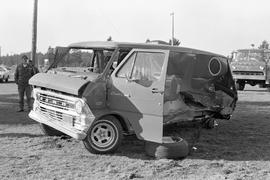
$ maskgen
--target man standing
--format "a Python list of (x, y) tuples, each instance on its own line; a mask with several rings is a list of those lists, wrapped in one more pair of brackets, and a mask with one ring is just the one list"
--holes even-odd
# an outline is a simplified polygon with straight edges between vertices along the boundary
[(23, 54), (22, 59), (22, 63), (17, 66), (14, 76), (15, 80), (15, 82), (18, 86), (19, 98), (19, 108), (18, 112), (23, 112), (24, 110), (24, 94), (26, 94), (28, 107), (28, 110), (31, 110), (32, 108), (31, 95), (31, 87), (28, 82), (30, 78), (34, 75), (34, 70), (30, 64), (29, 65), (29, 60), (27, 56)]

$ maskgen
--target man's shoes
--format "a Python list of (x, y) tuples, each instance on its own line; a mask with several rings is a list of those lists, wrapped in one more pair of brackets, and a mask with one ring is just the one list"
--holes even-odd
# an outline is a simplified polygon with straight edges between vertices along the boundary
[(20, 109), (16, 112), (24, 112), (24, 110), (22, 109)]

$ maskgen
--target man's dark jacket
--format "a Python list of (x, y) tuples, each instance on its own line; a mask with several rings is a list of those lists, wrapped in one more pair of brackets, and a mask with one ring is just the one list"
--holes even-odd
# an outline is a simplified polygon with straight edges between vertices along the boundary
[(30, 78), (34, 75), (34, 71), (32, 67), (30, 66), (32, 65), (27, 64), (25, 68), (23, 65), (24, 64), (19, 64), (16, 69), (14, 76), (16, 84), (18, 84), (20, 86), (26, 86), (30, 84), (28, 82)]

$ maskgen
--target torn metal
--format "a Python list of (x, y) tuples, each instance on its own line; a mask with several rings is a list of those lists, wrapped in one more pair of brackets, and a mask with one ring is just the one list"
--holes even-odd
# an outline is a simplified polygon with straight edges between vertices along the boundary
[(237, 92), (235, 88), (228, 61), (225, 58), (208, 55), (181, 53), (171, 53), (169, 59), (165, 86), (164, 107), (164, 123), (173, 122), (192, 120), (203, 117), (211, 117), (221, 119), (228, 119), (234, 110), (237, 99)]

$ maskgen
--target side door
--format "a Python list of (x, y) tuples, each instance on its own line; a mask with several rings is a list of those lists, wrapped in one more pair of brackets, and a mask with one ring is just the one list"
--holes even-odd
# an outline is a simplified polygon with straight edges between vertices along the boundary
[(117, 111), (122, 114), (128, 119), (138, 138), (140, 139), (157, 142), (162, 142), (163, 130), (163, 105), (165, 82), (166, 73), (169, 54), (169, 50), (143, 49), (134, 49), (129, 54), (114, 71), (111, 77), (111, 86), (109, 94), (109, 105), (112, 110)]

